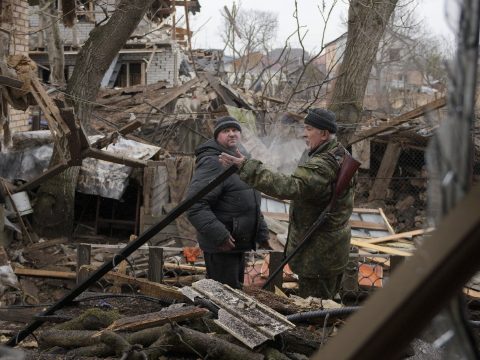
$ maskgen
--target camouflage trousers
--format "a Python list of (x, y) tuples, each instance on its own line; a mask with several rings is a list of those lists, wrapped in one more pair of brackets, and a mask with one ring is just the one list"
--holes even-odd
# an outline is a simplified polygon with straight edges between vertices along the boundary
[(299, 296), (305, 298), (309, 296), (315, 297), (323, 299), (333, 299), (338, 292), (339, 291), (342, 279), (342, 273), (328, 277), (307, 277), (299, 276)]

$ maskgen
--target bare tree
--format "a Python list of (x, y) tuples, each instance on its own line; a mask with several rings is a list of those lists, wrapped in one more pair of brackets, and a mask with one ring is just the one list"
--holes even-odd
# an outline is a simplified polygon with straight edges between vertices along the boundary
[[(392, 112), (391, 104), (402, 96), (404, 106), (408, 106), (410, 94), (418, 92), (423, 84), (433, 85), (434, 81), (438, 80), (445, 84), (447, 74), (444, 62), (446, 57), (435, 37), (430, 35), (423, 28), (422, 22), (418, 20), (416, 16), (414, 2), (410, 1), (401, 1), (393, 12), (383, 37), (380, 42), (375, 61), (372, 67), (371, 77), (375, 84), (375, 94), (377, 109), (381, 109), (388, 113)], [(413, 75), (423, 83), (409, 83), (408, 78)]]
[(260, 64), (261, 60), (259, 55), (257, 59), (251, 56), (255, 53), (265, 53), (265, 50), (271, 49), (271, 42), (275, 38), (278, 26), (278, 20), (276, 15), (270, 12), (251, 10), (246, 11), (241, 9), (234, 3), (229, 10), (226, 6), (221, 13), (224, 18), (224, 32), (222, 36), (225, 45), (224, 50), (231, 51), (234, 61), (233, 65), (234, 77), (232, 82), (237, 85), (244, 86), (248, 72)]
[(338, 78), (335, 84), (329, 108), (335, 112), (339, 120), (344, 126), (339, 134), (339, 138), (346, 143), (354, 131), (354, 127), (360, 120), (364, 96), (367, 84), (378, 49), (379, 44), (389, 20), (398, 0), (381, 0), (377, 1), (351, 0), (348, 13), (348, 30), (346, 47)]
[[(286, 95), (285, 110), (294, 98), (298, 97), (302, 98), (301, 94), (307, 94), (304, 102), (299, 108), (300, 113), (318, 101), (321, 96), (323, 85), (329, 81), (330, 74), (334, 67), (327, 69), (324, 79), (318, 79), (318, 72), (314, 72), (314, 61), (320, 57), (324, 49), (324, 35), (333, 11), (338, 2), (334, 0), (328, 7), (324, 1), (318, 8), (323, 24), (323, 35), (319, 43), (320, 50), (310, 56), (306, 51), (303, 42), (308, 30), (305, 31), (300, 24), (300, 20), (298, 14), (298, 1), (296, 0), (293, 16), (296, 22), (296, 32), (297, 38), (302, 50), (302, 55), (300, 58), (299, 67), (295, 70), (296, 74), (295, 79), (289, 87), (289, 93)], [(313, 77), (308, 75), (313, 73)]]
[[(153, 2), (153, 0), (121, 0), (107, 22), (94, 28), (91, 32), (89, 38), (78, 53), (75, 67), (67, 86), (68, 103), (74, 107), (77, 117), (82, 125), (88, 130), (92, 107), (92, 103), (95, 99), (104, 75), (116, 55), (133, 32)], [(61, 174), (45, 182), (39, 189), (35, 211), (35, 224), (38, 231), (49, 236), (70, 235), (73, 227), (73, 209), (76, 181), (79, 171), (79, 167), (70, 167)], [(55, 152), (52, 158), (53, 162), (58, 161)]]
[(47, 42), (47, 46), (50, 68), (50, 83), (62, 86), (65, 85), (64, 64), (64, 57), (63, 40), (60, 35), (59, 24), (59, 15), (57, 10), (55, 7), (55, 1), (47, 0), (40, 0), (39, 5), (39, 15), (42, 19), (42, 24), (48, 24), (43, 30), (45, 34), (44, 38)]

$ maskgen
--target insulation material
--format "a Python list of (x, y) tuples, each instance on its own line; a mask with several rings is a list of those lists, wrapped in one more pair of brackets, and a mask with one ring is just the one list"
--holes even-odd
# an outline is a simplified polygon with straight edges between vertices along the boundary
[[(87, 194), (95, 195), (120, 200), (128, 184), (129, 177), (132, 171), (132, 167), (91, 158), (83, 159), (82, 165), (77, 184), (77, 191)], [(152, 158), (161, 148), (126, 139), (120, 136), (115, 143), (108, 146), (102, 150), (113, 153), (119, 156), (123, 156), (139, 160), (146, 160)], [(97, 138), (90, 138), (90, 141), (95, 141)]]

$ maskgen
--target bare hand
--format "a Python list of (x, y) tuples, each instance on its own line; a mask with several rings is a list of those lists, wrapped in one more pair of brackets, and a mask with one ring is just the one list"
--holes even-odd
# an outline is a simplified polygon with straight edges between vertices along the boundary
[(217, 248), (221, 251), (229, 251), (235, 248), (235, 240), (230, 234), (228, 239), (220, 246)]
[(234, 165), (238, 167), (240, 167), (246, 159), (246, 157), (240, 153), (240, 152), (237, 148), (236, 152), (236, 156), (233, 156), (226, 153), (221, 153), (219, 156), (219, 160), (221, 164), (225, 167), (230, 167), (228, 166)]

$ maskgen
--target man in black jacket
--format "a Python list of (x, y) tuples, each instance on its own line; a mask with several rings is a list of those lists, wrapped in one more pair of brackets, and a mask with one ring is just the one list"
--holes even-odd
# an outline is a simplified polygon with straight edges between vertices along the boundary
[[(188, 212), (188, 218), (198, 233), (197, 239), (204, 254), (208, 277), (215, 280), (229, 285), (234, 288), (241, 288), (243, 283), (245, 266), (244, 253), (255, 248), (255, 243), (262, 247), (268, 247), (268, 229), (260, 209), (261, 195), (242, 181), (235, 173), (190, 208)], [(217, 120), (214, 131), (214, 138), (207, 141), (196, 149), (196, 169), (189, 187), (188, 196), (193, 195), (224, 170), (217, 157), (223, 152), (235, 155), (237, 150), (246, 151), (240, 146), (241, 134), (241, 125), (234, 117), (226, 116)]]

